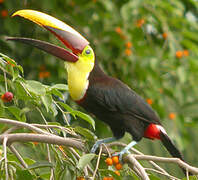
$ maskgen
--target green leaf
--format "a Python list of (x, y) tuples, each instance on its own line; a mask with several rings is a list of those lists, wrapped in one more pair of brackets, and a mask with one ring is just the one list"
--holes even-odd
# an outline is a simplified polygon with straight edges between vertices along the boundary
[(21, 180), (23, 179), (26, 180), (24, 179), (33, 180), (37, 177), (35, 177), (27, 170), (18, 170), (17, 168), (16, 173), (16, 180)]
[(35, 169), (47, 167), (53, 167), (53, 164), (48, 162), (49, 161), (39, 161), (41, 162), (37, 162), (27, 167), (29, 168), (26, 169)]
[(44, 96), (41, 96), (41, 99), (45, 107), (47, 112), (51, 111), (53, 114), (53, 116), (56, 116), (58, 113), (56, 107), (53, 103), (53, 100), (51, 95), (49, 94), (48, 94)]
[(62, 93), (58, 90), (57, 89), (53, 89), (52, 88), (51, 93), (61, 98), (62, 100), (64, 98)]
[(75, 111), (71, 113), (74, 114), (80, 117), (84, 120), (88, 122), (88, 123), (92, 125), (92, 126), (95, 131), (95, 123), (94, 119), (90, 116), (82, 112), (78, 111)]
[(24, 158), (24, 161), (28, 164), (26, 165), (31, 165), (35, 163), (35, 160), (28, 158)]
[(64, 84), (56, 84), (52, 86), (51, 85), (50, 89), (57, 89), (65, 91), (68, 91), (68, 86)]
[(13, 106), (11, 106), (7, 108), (16, 118), (17, 120), (25, 122), (26, 120), (25, 113), (24, 115), (23, 111), (20, 110), (22, 109), (18, 109), (20, 108)]
[(29, 91), (37, 95), (42, 96), (40, 95), (45, 95), (46, 93), (45, 86), (41, 83), (37, 81), (31, 80), (27, 80), (25, 84), (25, 86), (28, 90)]
[(74, 110), (69, 106), (66, 104), (62, 102), (56, 102), (59, 104), (65, 109), (71, 113), (74, 117), (77, 116), (78, 116), (89, 123), (89, 125), (90, 123), (95, 131), (95, 123), (94, 119), (90, 116), (82, 112)]
[(97, 155), (93, 154), (86, 154), (82, 156), (81, 157), (79, 160), (77, 167), (82, 170), (83, 170), (86, 165), (91, 162), (91, 160)]
[(93, 133), (89, 130), (85, 128), (83, 128), (79, 126), (75, 127), (74, 131), (82, 135), (86, 138), (91, 140), (95, 140), (96, 138), (95, 134)]
[[(197, 180), (197, 177), (195, 176), (189, 176), (189, 180)], [(181, 179), (183, 180), (187, 180), (186, 176), (185, 178)]]
[(52, 103), (52, 96), (50, 95), (44, 95), (46, 96), (41, 96), (41, 99), (45, 107), (47, 112), (49, 112), (50, 107), (51, 109)]
[(63, 107), (63, 108), (69, 112), (73, 112), (74, 110), (68, 105), (62, 102), (58, 101), (57, 103)]

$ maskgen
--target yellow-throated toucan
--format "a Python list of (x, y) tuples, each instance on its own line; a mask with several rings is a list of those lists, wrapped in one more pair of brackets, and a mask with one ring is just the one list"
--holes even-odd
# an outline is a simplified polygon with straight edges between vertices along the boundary
[(64, 45), (72, 51), (71, 53), (65, 49), (42, 41), (26, 38), (19, 38), (12, 37), (7, 39), (10, 40), (17, 41), (28, 44), (43, 50), (65, 61), (68, 75), (68, 82), (69, 92), (73, 100), (75, 101), (86, 110), (95, 115), (98, 119), (103, 121), (111, 127), (114, 137), (97, 141), (91, 151), (94, 153), (100, 144), (110, 142), (123, 137), (126, 132), (130, 133), (134, 140), (125, 148), (119, 153), (120, 157), (130, 149), (134, 145), (144, 137), (154, 140), (155, 139), (159, 139), (173, 157), (176, 157), (184, 160), (180, 152), (175, 146), (168, 136), (161, 124), (158, 116), (146, 102), (137, 94), (125, 84), (119, 80), (109, 76), (103, 72), (95, 58), (94, 52), (85, 38), (72, 28), (61, 21), (51, 16), (34, 10), (19, 10), (12, 15), (15, 16), (20, 16), (30, 20), (39, 25), (45, 28), (55, 35)]

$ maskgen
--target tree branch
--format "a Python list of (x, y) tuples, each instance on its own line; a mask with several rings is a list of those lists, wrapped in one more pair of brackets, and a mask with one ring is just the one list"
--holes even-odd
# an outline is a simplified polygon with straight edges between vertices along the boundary
[(133, 156), (135, 159), (140, 160), (145, 160), (150, 161), (148, 160), (159, 162), (174, 163), (179, 165), (180, 167), (185, 169), (194, 174), (198, 174), (198, 168), (191, 166), (186, 163), (178, 158), (171, 158), (159, 157), (147, 155), (130, 155)]
[(14, 120), (2, 118), (0, 118), (0, 123), (14, 125), (14, 126), (23, 127), (31, 130), (38, 133), (43, 134), (47, 134), (51, 136), (54, 134), (52, 134), (42, 130), (39, 128), (35, 127), (32, 125), (27, 123), (21, 122)]
[[(130, 154), (128, 155), (123, 157), (123, 161), (126, 163), (128, 163), (130, 167), (136, 171), (138, 171), (138, 175), (140, 175), (141, 179), (144, 180), (149, 180), (149, 178), (145, 170), (140, 164), (134, 157), (134, 156)], [(134, 168), (135, 166), (135, 170)]]
[(14, 142), (39, 142), (52, 144), (61, 145), (78, 148), (79, 149), (83, 150), (84, 146), (84, 144), (80, 141), (76, 139), (72, 138), (64, 138), (57, 136), (54, 135), (52, 136), (40, 134), (26, 133), (19, 133), (15, 134), (6, 134), (0, 135), (0, 143), (2, 144), (4, 139), (7, 138), (7, 144), (9, 145), (13, 143)]
[[(49, 127), (44, 127), (45, 125), (35, 125), (8, 119), (0, 118), (0, 123), (8, 124), (13, 125), (16, 127), (21, 127), (29, 129), (35, 132), (39, 133), (40, 134), (28, 133), (19, 133), (7, 134), (13, 132), (8, 130), (5, 134), (0, 135), (0, 143), (3, 144), (4, 152), (5, 168), (7, 177), (9, 176), (8, 172), (6, 150), (6, 146), (9, 146), (11, 150), (17, 157), (20, 161), (22, 163), (23, 167), (27, 167), (27, 166), (24, 162), (23, 164), (23, 159), (21, 159), (20, 155), (15, 149), (12, 145), (12, 143), (17, 142), (37, 142), (67, 146), (76, 148), (84, 151), (84, 144), (80, 139), (72, 138), (63, 138), (40, 129), (41, 128), (60, 128), (62, 131), (63, 129), (58, 126), (53, 126), (47, 125)], [(139, 162), (136, 160), (145, 160), (150, 162), (160, 172), (156, 172), (162, 174), (172, 179), (174, 178), (174, 177), (170, 175), (164, 170), (152, 161), (168, 163), (174, 163), (185, 169), (193, 174), (198, 174), (198, 168), (191, 166), (177, 158), (168, 158), (152, 156), (144, 155), (140, 152), (132, 148), (132, 149), (136, 154), (135, 155), (131, 154), (124, 156), (124, 162), (128, 164), (137, 174), (139, 176), (143, 179), (145, 180), (149, 180), (149, 178), (145, 170), (147, 170), (145, 168), (141, 166)], [(125, 146), (125, 144), (118, 142), (114, 142), (116, 143), (112, 143), (108, 144), (108, 147), (115, 145), (121, 146)], [(9, 128), (12, 129), (13, 131), (13, 128)], [(37, 127), (34, 126), (39, 126)], [(108, 149), (107, 152), (109, 151)]]

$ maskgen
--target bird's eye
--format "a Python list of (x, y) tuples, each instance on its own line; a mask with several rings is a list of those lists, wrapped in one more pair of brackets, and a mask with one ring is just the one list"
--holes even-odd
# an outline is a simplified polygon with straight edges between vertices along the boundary
[(88, 49), (84, 52), (88, 55), (91, 53), (90, 49)]

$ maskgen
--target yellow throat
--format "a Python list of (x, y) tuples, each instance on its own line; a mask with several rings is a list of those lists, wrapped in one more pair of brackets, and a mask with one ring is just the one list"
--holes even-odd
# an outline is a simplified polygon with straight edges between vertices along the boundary
[(66, 62), (66, 67), (68, 75), (68, 82), (69, 92), (73, 100), (77, 101), (81, 100), (84, 96), (88, 87), (89, 83), (88, 77), (94, 66), (95, 58), (95, 57), (94, 53), (92, 49), (88, 44), (84, 49), (82, 53), (77, 56), (79, 56), (79, 60), (74, 63), (72, 62)]

